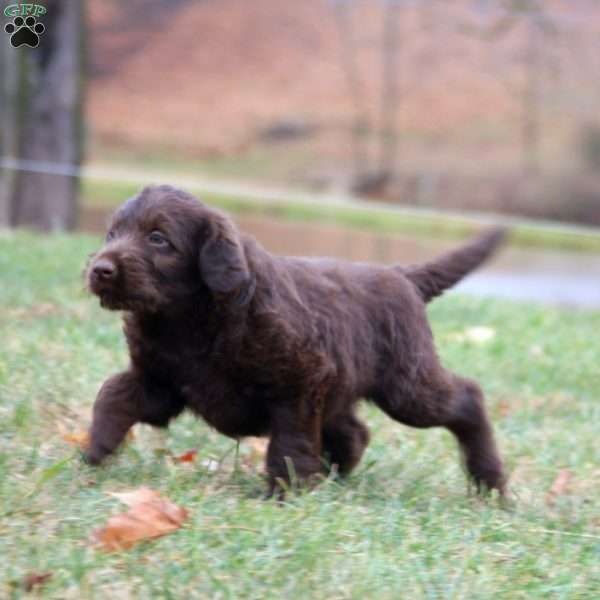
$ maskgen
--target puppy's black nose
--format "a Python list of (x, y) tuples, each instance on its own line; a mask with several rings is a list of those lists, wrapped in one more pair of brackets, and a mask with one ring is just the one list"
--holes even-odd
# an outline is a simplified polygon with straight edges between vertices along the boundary
[(95, 277), (96, 277), (100, 280), (108, 281), (114, 279), (117, 274), (117, 268), (115, 264), (111, 261), (107, 259), (99, 259), (94, 265), (92, 271)]

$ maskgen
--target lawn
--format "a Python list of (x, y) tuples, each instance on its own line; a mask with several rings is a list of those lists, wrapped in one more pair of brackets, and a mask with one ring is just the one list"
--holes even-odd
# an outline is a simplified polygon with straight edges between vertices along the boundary
[[(600, 478), (600, 376), (599, 313), (562, 311), (543, 307), (450, 296), (431, 304), (430, 317), (445, 364), (482, 382), (511, 477), (511, 504), (507, 507), (468, 494), (453, 440), (444, 430), (419, 431), (397, 425), (369, 406), (362, 409), (374, 437), (361, 465), (347, 481), (328, 480), (312, 492), (290, 498), (284, 506), (262, 499), (262, 467), (247, 444), (240, 447), (187, 415), (177, 421), (165, 435), (138, 426), (133, 440), (105, 467), (95, 470), (85, 465), (63, 435), (85, 430), (95, 394), (104, 378), (127, 364), (118, 315), (102, 311), (84, 291), (80, 274), (88, 253), (99, 243), (97, 238), (78, 236), (35, 237), (24, 233), (0, 235), (0, 522), (0, 598), (22, 597), (20, 583), (29, 573), (53, 574), (36, 592), (40, 597), (57, 599), (120, 598), (316, 598), (323, 599), (542, 598), (600, 598), (600, 510), (597, 501)], [(176, 533), (111, 555), (94, 547), (89, 540), (92, 531), (125, 507), (107, 493), (148, 485), (190, 511), (188, 523)], [(174, 463), (170, 457), (197, 447), (199, 456), (194, 463)], [(568, 485), (548, 493), (561, 470), (572, 475)]]

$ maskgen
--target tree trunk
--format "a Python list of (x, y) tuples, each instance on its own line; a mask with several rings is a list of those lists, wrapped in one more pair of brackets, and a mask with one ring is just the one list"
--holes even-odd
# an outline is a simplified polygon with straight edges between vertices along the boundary
[[(11, 46), (8, 35), (0, 35), (0, 72), (1, 76), (0, 101), (0, 158), (5, 159), (15, 159), (20, 154), (20, 147), (19, 124), (22, 120), (22, 104), (20, 96), (24, 80), (24, 66), (23, 55)], [(17, 171), (0, 167), (0, 227), (9, 227), (13, 221), (13, 201), (15, 193)]]
[(353, 103), (354, 115), (352, 130), (353, 180), (358, 180), (364, 172), (368, 172), (369, 168), (366, 144), (370, 127), (368, 112), (366, 93), (359, 71), (357, 52), (357, 43), (353, 35), (353, 31), (350, 12), (353, 5), (353, 0), (336, 0), (334, 6), (340, 40), (342, 65), (347, 82), (349, 94)]
[(48, 231), (72, 229), (76, 225), (79, 177), (52, 173), (54, 163), (67, 168), (81, 163), (82, 134), (83, 50), (83, 2), (79, 0), (50, 0), (45, 3), (48, 11), (43, 20), (46, 30), (37, 49), (22, 47), (12, 51), (26, 56), (27, 85), (24, 93), (25, 117), (19, 130), (20, 158), (30, 162), (32, 171), (18, 171), (12, 197), (11, 222), (17, 226), (26, 226)]
[(397, 120), (399, 99), (398, 70), (399, 22), (401, 8), (399, 0), (385, 0), (384, 24), (382, 62), (381, 127), (380, 141), (379, 170), (380, 177), (386, 181), (392, 178), (396, 165), (398, 146), (398, 139)]
[(539, 169), (539, 149), (540, 127), (539, 123), (540, 95), (540, 35), (534, 16), (530, 16), (527, 23), (527, 45), (525, 61), (526, 77), (525, 89), (523, 96), (522, 136), (523, 160), (526, 173), (536, 173)]

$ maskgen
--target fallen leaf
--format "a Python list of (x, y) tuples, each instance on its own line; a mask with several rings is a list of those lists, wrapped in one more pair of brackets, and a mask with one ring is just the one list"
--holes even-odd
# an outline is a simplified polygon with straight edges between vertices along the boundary
[(116, 551), (129, 548), (137, 543), (165, 535), (179, 529), (188, 516), (187, 510), (162, 497), (156, 492), (148, 488), (141, 488), (131, 491), (109, 494), (129, 506), (130, 510), (125, 513), (114, 516), (109, 519), (105, 527), (95, 531), (92, 535), (93, 541), (106, 551)]
[(89, 446), (90, 438), (88, 431), (81, 431), (73, 433), (62, 433), (62, 439), (68, 443), (83, 449), (87, 448)]
[(251, 448), (254, 452), (263, 456), (266, 454), (267, 449), (269, 440), (268, 438), (256, 437), (249, 437), (244, 440), (244, 443)]
[(52, 577), (52, 573), (48, 572), (44, 573), (31, 573), (25, 576), (22, 583), (23, 588), (28, 592), (30, 592), (36, 587), (42, 586), (44, 583)]
[(503, 399), (498, 403), (497, 410), (500, 417), (507, 417), (511, 412), (511, 407), (510, 403), (506, 400)]
[[(78, 447), (82, 449), (86, 449), (89, 445), (90, 441), (90, 436), (89, 431), (80, 430), (75, 432), (64, 432), (60, 435), (64, 441), (70, 444)], [(133, 429), (130, 429), (127, 434), (125, 440), (127, 442), (129, 442), (136, 438)]]
[(496, 334), (495, 330), (489, 327), (481, 326), (475, 326), (467, 329), (464, 333), (466, 339), (473, 342), (478, 343), (484, 343), (494, 338)]
[(268, 444), (268, 438), (250, 437), (243, 440), (243, 445), (249, 448), (249, 452), (243, 458), (243, 463), (247, 466), (253, 466), (264, 461), (266, 455)]
[(146, 487), (142, 487), (134, 490), (122, 492), (108, 492), (108, 495), (117, 499), (126, 505), (133, 508), (137, 505), (147, 503), (151, 503), (158, 500), (162, 500), (158, 493)]
[(172, 460), (177, 463), (185, 463), (194, 462), (198, 452), (197, 449), (192, 449), (180, 455), (176, 456), (172, 456)]
[(201, 465), (206, 468), (206, 470), (210, 472), (214, 472), (218, 470), (219, 468), (219, 462), (211, 458), (207, 458), (207, 459), (202, 460)]
[(534, 345), (530, 347), (530, 355), (538, 357), (541, 357), (545, 355), (543, 348), (539, 345)]
[(572, 479), (572, 473), (567, 469), (560, 470), (555, 479), (546, 496), (546, 503), (550, 505), (554, 504), (557, 496), (564, 495), (568, 492), (568, 489)]

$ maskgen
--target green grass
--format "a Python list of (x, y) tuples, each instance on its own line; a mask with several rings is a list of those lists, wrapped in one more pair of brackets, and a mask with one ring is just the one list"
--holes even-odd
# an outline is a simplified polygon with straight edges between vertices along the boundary
[[(234, 469), (235, 444), (188, 415), (176, 421), (165, 437), (140, 427), (134, 440), (108, 466), (95, 470), (83, 464), (74, 450), (61, 438), (61, 431), (79, 431), (87, 425), (94, 396), (103, 379), (128, 363), (118, 316), (101, 310), (83, 291), (80, 274), (87, 255), (99, 242), (92, 237), (38, 237), (21, 233), (0, 235), (0, 509), (0, 598), (22, 597), (17, 584), (29, 572), (50, 572), (54, 575), (38, 593), (43, 598), (228, 598), (527, 599), (534, 598), (597, 599), (600, 595), (600, 512), (597, 501), (600, 482), (598, 427), (600, 421), (599, 312), (575, 312), (450, 296), (433, 303), (430, 313), (441, 356), (447, 365), (482, 382), (512, 480), (513, 503), (510, 509), (468, 495), (453, 440), (444, 430), (419, 431), (399, 426), (371, 407), (361, 410), (374, 436), (362, 464), (346, 482), (327, 481), (312, 492), (290, 498), (284, 507), (260, 499), (263, 484), (260, 467)], [(189, 509), (189, 524), (174, 534), (119, 554), (103, 554), (88, 543), (91, 532), (124, 507), (106, 493), (148, 485)], [(573, 471), (570, 489), (549, 506), (544, 497), (560, 469)], [(163, 451), (182, 452), (196, 446), (201, 459), (194, 465), (173, 465)], [(492, 328), (497, 334), (487, 342), (476, 342), (464, 333), (477, 326)], [(222, 460), (215, 472), (202, 465), (203, 458)]]
[[(205, 202), (235, 214), (268, 215), (288, 220), (312, 223), (326, 223), (383, 234), (398, 233), (424, 237), (463, 238), (473, 234), (480, 226), (471, 219), (451, 218), (445, 214), (402, 212), (391, 207), (387, 210), (363, 210), (354, 206), (310, 204), (299, 200), (288, 199), (284, 202), (275, 200), (260, 201), (223, 194), (209, 193), (192, 189), (189, 191), (198, 193)], [(564, 230), (560, 228), (530, 225), (524, 223), (511, 227), (511, 243), (521, 246), (588, 252), (600, 252), (600, 233)], [(89, 178), (82, 181), (82, 202), (84, 209), (109, 212), (140, 190), (141, 186), (135, 183), (104, 181)]]

